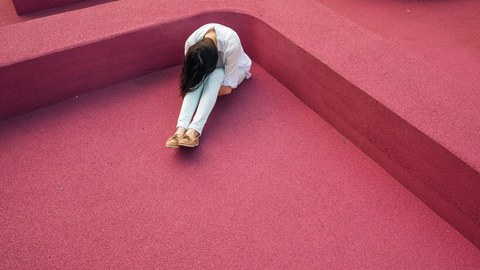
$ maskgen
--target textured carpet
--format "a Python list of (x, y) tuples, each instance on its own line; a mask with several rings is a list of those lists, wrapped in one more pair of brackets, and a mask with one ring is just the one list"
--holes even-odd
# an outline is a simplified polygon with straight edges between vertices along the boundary
[(165, 139), (173, 132), (180, 103), (176, 90), (179, 66), (88, 94), (14, 118), (0, 122), (0, 209), (1, 269), (308, 269), (480, 269), (480, 251), (365, 155), (258, 66), (253, 67), (254, 76), (229, 96), (220, 98), (208, 122), (199, 147), (195, 149), (164, 149)]

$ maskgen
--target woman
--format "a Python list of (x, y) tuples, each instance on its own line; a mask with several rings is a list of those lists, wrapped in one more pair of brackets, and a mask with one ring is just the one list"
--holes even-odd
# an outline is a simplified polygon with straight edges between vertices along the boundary
[(166, 141), (166, 147), (176, 148), (180, 146), (195, 147), (199, 145), (199, 138), (202, 133), (205, 124), (215, 104), (217, 96), (230, 94), (245, 78), (250, 78), (251, 59), (244, 53), (239, 37), (235, 31), (220, 24), (211, 23), (201, 27), (191, 34), (185, 45), (185, 54), (183, 66), (180, 77), (180, 95), (184, 98), (178, 119), (176, 133)]

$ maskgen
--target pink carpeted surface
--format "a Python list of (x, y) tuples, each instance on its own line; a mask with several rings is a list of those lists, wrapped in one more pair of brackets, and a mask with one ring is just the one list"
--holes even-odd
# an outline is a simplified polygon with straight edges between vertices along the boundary
[(12, 0), (0, 0), (0, 27), (23, 22), (39, 18), (41, 18), (67, 12), (90, 7), (119, 0), (65, 0), (43, 1), (22, 1), (22, 5), (27, 7), (20, 7), (20, 11), (19, 15)]
[(229, 96), (221, 97), (206, 127), (200, 146), (196, 149), (165, 149), (164, 140), (173, 132), (181, 100), (176, 94), (178, 66), (77, 97), (0, 123), (0, 211), (2, 215), (0, 222), (0, 269), (396, 269), (480, 269), (480, 251), (385, 171), (259, 66), (253, 68), (254, 76)]
[[(122, 0), (110, 2), (93, 0), (14, 17), (11, 2), (0, 1), (0, 269), (84, 269), (207, 268), (226, 269), (303, 268), (350, 269), (355, 268), (480, 269), (480, 138), (478, 37), (477, 1), (397, 1), (380, 3), (369, 0), (355, 1), (304, 0), (259, 1), (207, 0), (191, 5), (192, 1)], [(183, 43), (187, 35), (200, 24), (212, 21), (224, 23), (238, 30), (246, 50), (255, 62), (254, 76), (232, 95), (220, 99), (198, 149), (164, 149), (163, 144), (173, 131), (181, 101), (175, 93)]]
[(459, 80), (476, 86), (480, 85), (480, 24), (480, 2), (475, 0), (443, 1), (386, 1), (364, 0), (357, 1), (341, 0), (317, 0), (317, 1), (349, 19), (387, 39), (400, 45), (423, 60), (432, 64), (438, 69)]
[(37, 11), (41, 11), (47, 9), (58, 7), (63, 7), (72, 4), (84, 1), (87, 1), (85, 0), (45, 0), (41, 1), (19, 0), (11, 0), (14, 6), (17, 13), (17, 14), (22, 15), (28, 13)]

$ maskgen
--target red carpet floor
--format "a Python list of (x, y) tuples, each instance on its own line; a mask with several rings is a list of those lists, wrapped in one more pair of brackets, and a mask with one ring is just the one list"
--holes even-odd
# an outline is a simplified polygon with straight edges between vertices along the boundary
[(0, 200), (0, 259), (0, 269), (480, 269), (480, 251), (363, 153), (258, 66), (254, 66), (254, 76), (231, 95), (220, 98), (197, 149), (165, 149), (163, 143), (173, 130), (181, 100), (176, 95), (178, 67), (174, 67), (10, 119), (0, 122)]

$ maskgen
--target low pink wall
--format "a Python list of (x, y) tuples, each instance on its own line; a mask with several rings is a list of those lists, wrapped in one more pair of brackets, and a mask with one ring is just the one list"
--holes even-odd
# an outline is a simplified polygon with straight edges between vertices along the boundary
[(136, 30), (90, 44), (82, 44), (77, 47), (47, 55), (40, 55), (34, 59), (0, 67), (0, 83), (3, 87), (0, 91), (0, 118), (7, 118), (88, 91), (143, 75), (156, 70), (181, 63), (183, 51), (182, 45), (186, 36), (199, 25), (213, 21), (223, 23), (236, 29), (242, 39), (245, 49), (252, 58), (287, 87), (307, 105), (328, 121), (439, 214), (480, 248), (480, 174), (460, 159), (349, 81), (264, 22), (252, 16), (230, 12), (215, 12), (196, 16)]
[(78, 2), (87, 1), (85, 0), (40, 0), (42, 1), (36, 0), (12, 0), (12, 2), (18, 15), (21, 15), (27, 13), (55, 7), (62, 6)]
[[(2, 103), (0, 107), (0, 119), (11, 117), (27, 111), (60, 101), (78, 94), (134, 78), (162, 68), (178, 64), (182, 58), (182, 48), (177, 45), (182, 43), (180, 34), (186, 35), (186, 31), (178, 31), (179, 27), (166, 24), (154, 28), (144, 29), (140, 31), (90, 44), (85, 44), (81, 46), (10, 65), (0, 67), (0, 83), (2, 87), (0, 91), (0, 99)], [(172, 39), (165, 39), (164, 36), (172, 36)]]
[(480, 173), (382, 104), (352, 83), (276, 31), (260, 21), (249, 25), (246, 35), (253, 38), (249, 40), (262, 40), (261, 44), (253, 42), (246, 46), (253, 59), (289, 89), (307, 105), (354, 143), (439, 215), (480, 248)]

